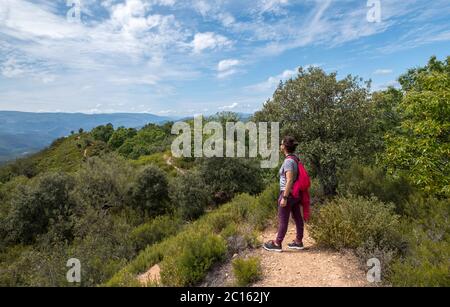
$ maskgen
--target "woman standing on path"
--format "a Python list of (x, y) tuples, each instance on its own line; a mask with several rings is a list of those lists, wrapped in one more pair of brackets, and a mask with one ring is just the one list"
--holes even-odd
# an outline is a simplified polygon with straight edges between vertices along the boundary
[(303, 250), (304, 248), (303, 241), (304, 223), (301, 211), (301, 202), (300, 198), (294, 198), (291, 194), (294, 183), (299, 178), (298, 167), (299, 160), (295, 153), (298, 144), (293, 137), (287, 136), (283, 140), (280, 146), (280, 150), (286, 157), (279, 171), (280, 181), (280, 193), (278, 199), (278, 218), (279, 222), (277, 238), (264, 244), (263, 246), (267, 251), (282, 252), (282, 243), (286, 235), (289, 223), (289, 219), (291, 214), (295, 222), (297, 234), (296, 238), (293, 242), (288, 244), (288, 249)]

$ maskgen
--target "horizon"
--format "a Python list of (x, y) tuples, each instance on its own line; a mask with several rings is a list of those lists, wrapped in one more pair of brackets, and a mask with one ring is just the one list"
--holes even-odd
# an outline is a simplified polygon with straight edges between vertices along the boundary
[(450, 48), (450, 22), (445, 7), (450, 7), (450, 0), (400, 2), (389, 0), (352, 0), (332, 1), (306, 0), (213, 1), (195, 0), (182, 1), (176, 0), (83, 0), (80, 7), (68, 7), (65, 0), (2, 0), (0, 14), (0, 110), (42, 113), (115, 114), (117, 113), (150, 114), (159, 116), (182, 117), (198, 114), (215, 114), (222, 111), (253, 114), (271, 97), (279, 82), (295, 77), (298, 67), (319, 67), (328, 73), (337, 72), (339, 79), (349, 74), (372, 81), (372, 91), (382, 90), (390, 86), (398, 87), (397, 78), (411, 68), (424, 65), (433, 54), (442, 60)]

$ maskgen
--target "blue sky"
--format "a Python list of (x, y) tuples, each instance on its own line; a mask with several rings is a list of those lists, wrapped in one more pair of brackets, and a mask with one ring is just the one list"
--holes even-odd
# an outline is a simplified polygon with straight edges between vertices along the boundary
[(396, 78), (408, 68), (424, 64), (432, 54), (442, 58), (450, 55), (450, 0), (410, 0), (406, 1), (380, 0), (381, 22), (370, 22), (366, 15), (371, 8), (365, 0), (81, 0), (81, 22), (69, 22), (67, 0), (0, 0), (0, 110), (13, 110), (37, 112), (76, 112), (91, 113), (146, 112), (160, 115), (181, 116), (231, 111), (251, 113), (261, 108), (263, 103), (271, 96), (279, 81), (293, 77), (298, 66), (316, 65), (329, 72), (337, 71), (341, 77), (348, 73), (374, 80), (372, 86), (375, 91), (396, 84)]

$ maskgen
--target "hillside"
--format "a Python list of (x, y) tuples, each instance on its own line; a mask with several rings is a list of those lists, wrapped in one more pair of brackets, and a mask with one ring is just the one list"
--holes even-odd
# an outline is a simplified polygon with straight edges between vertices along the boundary
[(148, 114), (119, 113), (115, 114), (95, 114), (91, 115), (78, 113), (33, 113), (6, 111), (0, 111), (0, 161), (6, 161), (32, 153), (36, 152), (51, 144), (52, 141), (60, 137), (67, 136), (73, 131), (77, 132), (81, 128), (88, 131), (100, 125), (104, 125), (110, 123), (117, 127), (123, 126), (133, 128), (138, 128), (150, 123), (160, 124), (171, 120), (171, 118)]

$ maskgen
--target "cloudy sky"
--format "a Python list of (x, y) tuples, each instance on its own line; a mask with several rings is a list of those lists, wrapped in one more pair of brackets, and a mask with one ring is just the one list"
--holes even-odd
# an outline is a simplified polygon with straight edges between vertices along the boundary
[[(201, 113), (209, 114), (224, 110), (251, 113), (260, 108), (266, 99), (270, 97), (280, 80), (291, 78), (299, 66), (317, 65), (329, 72), (338, 70), (340, 77), (350, 73), (373, 80), (373, 90), (396, 84), (395, 79), (408, 68), (424, 64), (432, 54), (442, 58), (450, 54), (450, 0), (381, 0), (381, 19), (379, 23), (367, 18), (370, 8), (366, 0), (70, 0), (0, 0), (0, 110), (14, 110), (38, 112), (79, 112), (90, 113), (147, 112), (160, 115), (183, 116)], [(67, 2), (81, 2), (81, 18), (79, 22)]]

